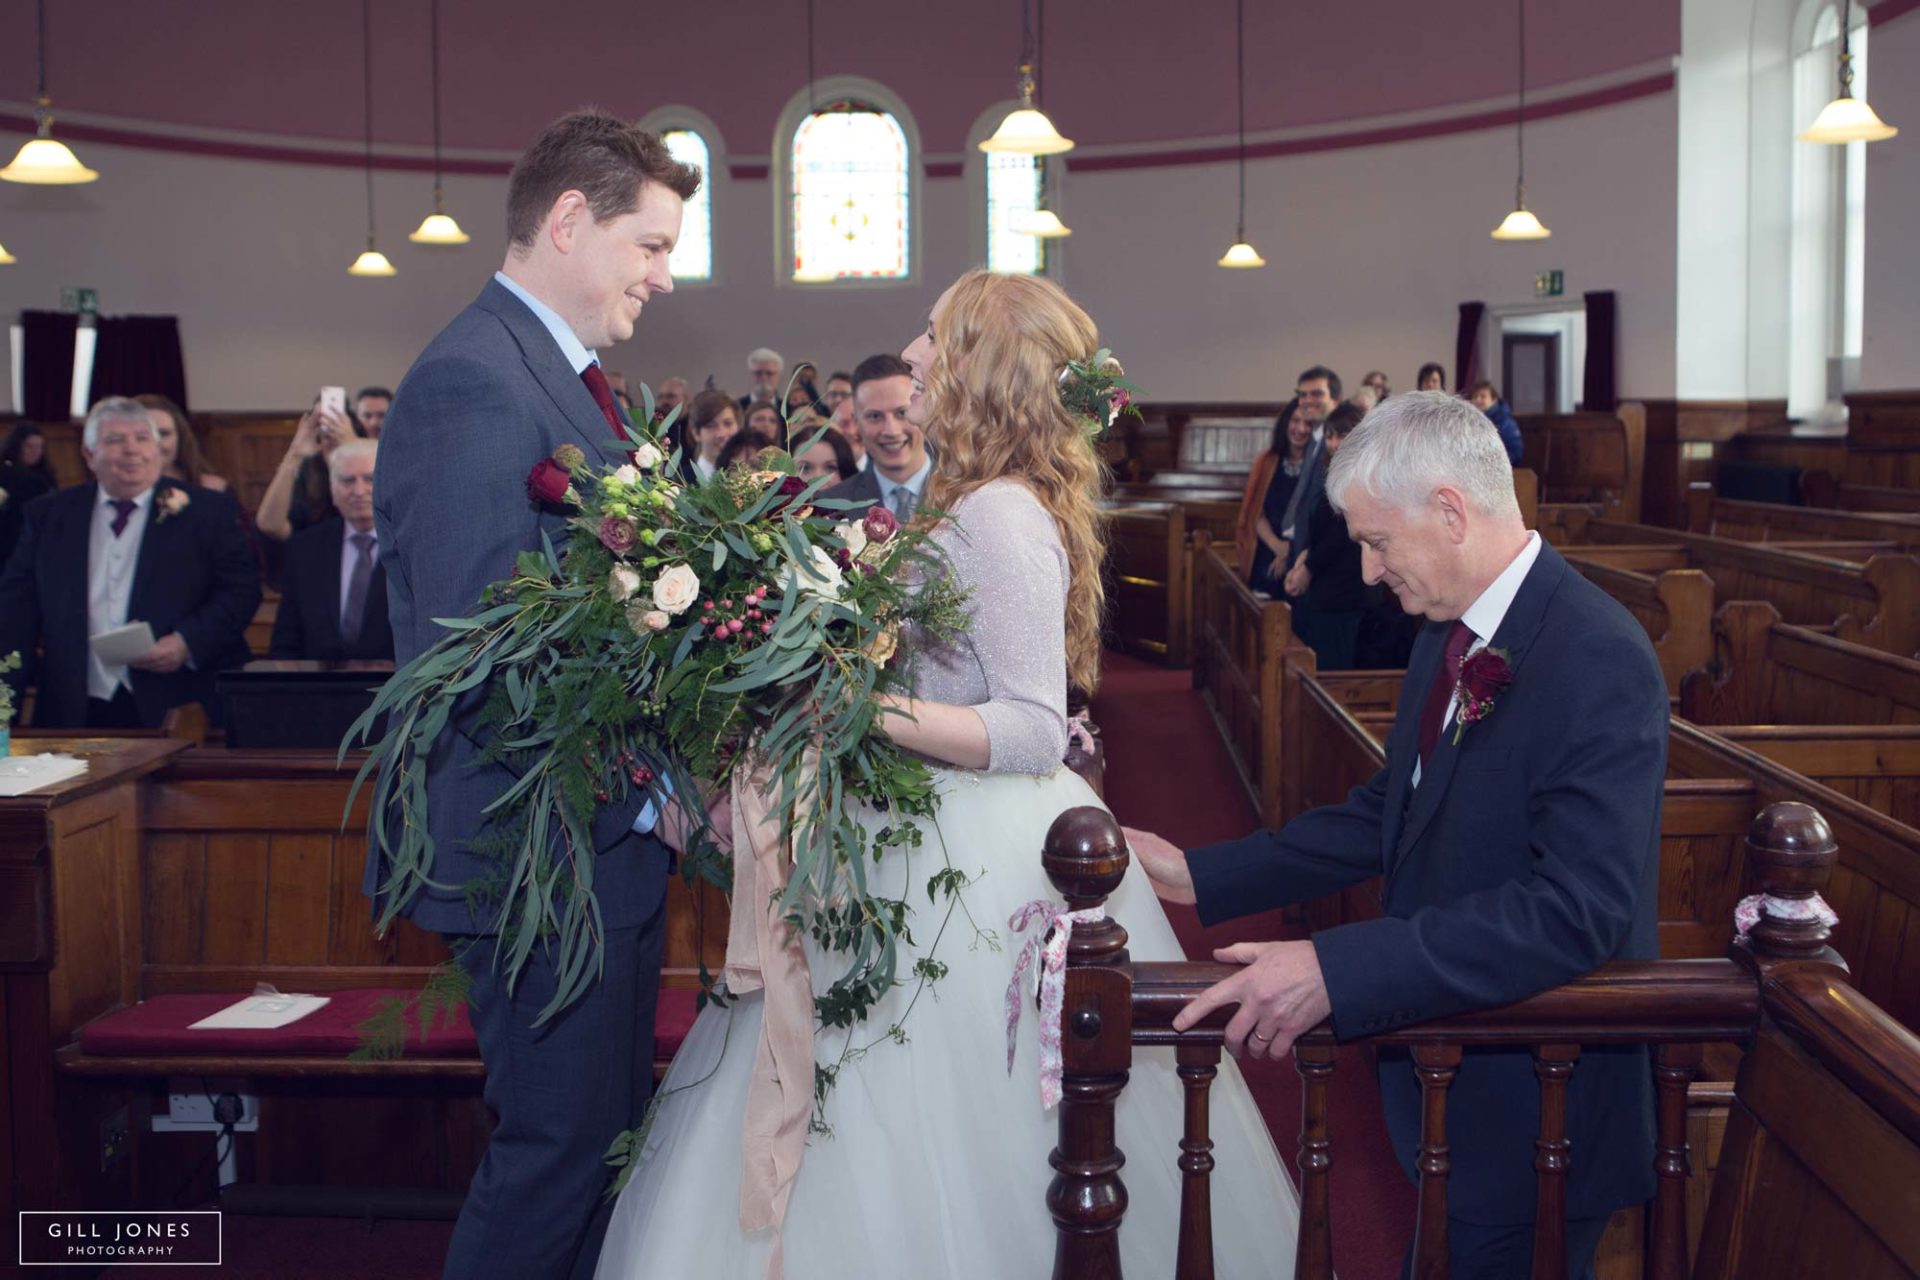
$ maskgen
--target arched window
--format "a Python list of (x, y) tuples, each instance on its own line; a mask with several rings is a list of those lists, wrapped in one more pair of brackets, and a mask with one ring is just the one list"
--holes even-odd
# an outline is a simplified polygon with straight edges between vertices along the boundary
[(1035, 156), (995, 153), (986, 155), (986, 263), (990, 271), (1041, 275), (1046, 272), (1049, 240), (1018, 232), (1018, 222), (1040, 206), (1044, 159)]
[(902, 104), (879, 86), (850, 77), (832, 77), (800, 92), (782, 114), (776, 138), (778, 260), (785, 262), (784, 279), (802, 283), (845, 281), (901, 282), (914, 278), (918, 135)]
[(677, 280), (711, 281), (713, 273), (712, 182), (711, 149), (701, 134), (691, 129), (676, 128), (664, 131), (660, 137), (676, 160), (699, 166), (703, 176), (701, 185), (691, 200), (686, 202), (680, 236), (671, 257), (672, 273)]
[[(1807, 419), (1835, 419), (1845, 414), (1842, 402), (1848, 359), (1857, 360), (1861, 352), (1864, 306), (1865, 144), (1858, 142), (1841, 146), (1796, 142), (1792, 151), (1788, 401), (1789, 415)], [(1793, 65), (1795, 128), (1804, 128), (1836, 94), (1840, 17), (1835, 5), (1821, 4), (1802, 25)], [(1855, 97), (1867, 97), (1867, 25), (1861, 12), (1850, 35)]]

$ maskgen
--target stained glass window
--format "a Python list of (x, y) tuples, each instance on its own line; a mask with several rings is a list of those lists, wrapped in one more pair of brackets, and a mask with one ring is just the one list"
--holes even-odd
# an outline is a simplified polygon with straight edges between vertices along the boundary
[(906, 279), (910, 264), (910, 156), (906, 133), (895, 116), (867, 103), (849, 100), (825, 105), (802, 120), (793, 134), (791, 156), (791, 201), (792, 273), (794, 280)]
[(1014, 231), (1017, 222), (1039, 206), (1043, 161), (1038, 157), (1016, 154), (991, 153), (987, 157), (986, 197), (987, 219), (987, 268), (997, 272), (1039, 274), (1045, 270), (1046, 239)]
[(680, 237), (671, 256), (672, 275), (678, 280), (703, 281), (712, 279), (711, 150), (699, 133), (685, 129), (668, 129), (661, 134), (662, 140), (677, 161), (699, 166), (702, 174), (702, 182), (694, 197), (686, 202)]

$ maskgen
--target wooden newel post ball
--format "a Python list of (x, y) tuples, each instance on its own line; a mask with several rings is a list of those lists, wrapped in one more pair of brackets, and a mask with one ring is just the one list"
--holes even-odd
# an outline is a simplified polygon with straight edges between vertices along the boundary
[[(1043, 847), (1043, 866), (1052, 884), (1065, 900), (1068, 910), (1077, 911), (1104, 905), (1108, 897), (1121, 886), (1131, 859), (1118, 825), (1110, 813), (1096, 806), (1079, 806), (1063, 812), (1051, 823)], [(1118, 958), (1117, 953), (1125, 946), (1126, 932), (1111, 919), (1075, 927), (1069, 947), (1069, 962)]]
[(1762, 904), (1761, 918), (1749, 934), (1757, 953), (1776, 956), (1813, 956), (1825, 949), (1830, 928), (1816, 918), (1796, 919), (1785, 916), (1771, 903), (1806, 903), (1825, 887), (1837, 857), (1837, 846), (1825, 818), (1815, 809), (1800, 802), (1777, 802), (1766, 807), (1752, 820), (1747, 839), (1747, 858), (1768, 901)]

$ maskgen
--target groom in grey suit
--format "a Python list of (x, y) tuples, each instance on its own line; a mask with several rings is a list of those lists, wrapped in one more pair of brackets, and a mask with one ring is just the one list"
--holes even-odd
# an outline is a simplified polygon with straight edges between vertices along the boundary
[[(508, 249), (503, 267), (425, 351), (402, 382), (385, 423), (374, 505), (398, 663), (408, 663), (442, 637), (435, 619), (471, 614), (488, 584), (509, 576), (519, 553), (564, 539), (566, 514), (533, 501), (525, 484), (530, 470), (563, 442), (602, 458), (625, 428), (595, 350), (629, 338), (645, 302), (672, 289), (668, 260), (701, 173), (673, 159), (658, 138), (606, 114), (583, 112), (560, 118), (537, 138), (512, 171), (508, 200)], [(596, 888), (604, 923), (604, 973), (588, 993), (540, 1028), (532, 1023), (555, 989), (555, 975), (537, 946), (511, 993), (496, 962), (495, 910), (479, 888), (497, 868), (471, 846), (490, 826), (481, 811), (513, 781), (502, 765), (477, 763), (483, 747), (471, 715), (450, 725), (428, 763), (426, 821), (434, 842), (433, 889), (418, 894), (403, 910), (417, 925), (445, 934), (472, 978), (471, 1016), (487, 1071), (484, 1096), (499, 1120), (467, 1196), (444, 1267), (447, 1278), (590, 1276), (606, 1225), (604, 1153), (615, 1134), (639, 1122), (650, 1093), (668, 847), (682, 829), (676, 805), (659, 812), (640, 796), (595, 817)], [(386, 868), (370, 850), (365, 889), (377, 900), (386, 889)]]

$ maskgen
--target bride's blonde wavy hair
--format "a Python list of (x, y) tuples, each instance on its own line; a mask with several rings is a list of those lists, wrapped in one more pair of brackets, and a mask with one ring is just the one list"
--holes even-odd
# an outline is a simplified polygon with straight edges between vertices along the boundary
[(954, 283), (933, 333), (934, 352), (923, 389), (929, 403), (925, 432), (938, 457), (929, 485), (928, 505), (944, 512), (980, 486), (1003, 476), (1024, 481), (1055, 520), (1070, 569), (1065, 623), (1069, 679), (1090, 694), (1098, 684), (1106, 522), (1098, 502), (1103, 488), (1102, 464), (1082, 424), (1065, 409), (1059, 394), (1059, 375), (1067, 362), (1089, 359), (1099, 345), (1094, 321), (1056, 285), (1042, 278), (973, 270)]

